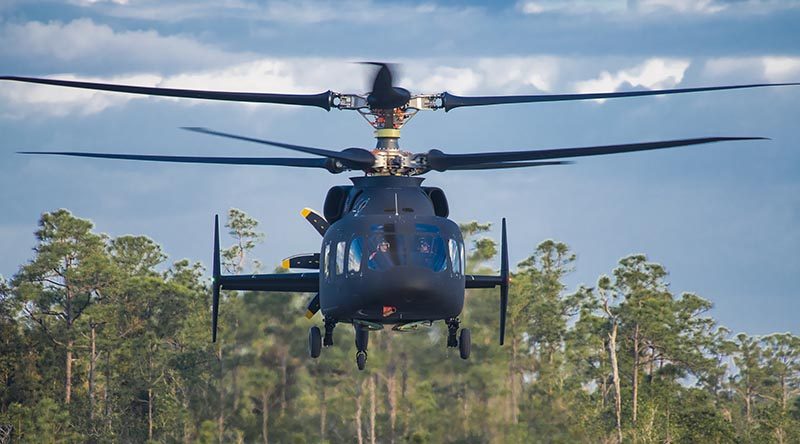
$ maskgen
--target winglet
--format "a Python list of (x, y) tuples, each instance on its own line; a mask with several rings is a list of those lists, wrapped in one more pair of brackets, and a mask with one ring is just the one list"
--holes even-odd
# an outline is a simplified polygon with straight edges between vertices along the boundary
[(218, 215), (215, 215), (214, 230), (214, 250), (212, 262), (212, 271), (213, 275), (212, 292), (212, 342), (216, 342), (218, 319), (221, 279), (219, 236), (219, 219)]

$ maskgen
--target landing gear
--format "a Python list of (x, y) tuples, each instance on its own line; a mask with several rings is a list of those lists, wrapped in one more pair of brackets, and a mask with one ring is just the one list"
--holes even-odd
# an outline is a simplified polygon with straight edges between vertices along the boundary
[(333, 346), (333, 331), (336, 325), (336, 321), (326, 318), (324, 326), (325, 330), (323, 341), (323, 346), (328, 347)]
[(469, 329), (461, 329), (459, 334), (460, 322), (458, 318), (453, 318), (446, 320), (446, 322), (448, 328), (447, 347), (452, 348), (458, 347), (460, 357), (465, 360), (469, 358), (471, 349), (471, 337)]
[(358, 351), (356, 355), (356, 360), (357, 366), (360, 371), (364, 370), (366, 365), (367, 355), (366, 351)]
[(446, 322), (448, 329), (447, 348), (453, 348), (458, 346), (457, 333), (460, 325), (459, 318), (453, 318), (446, 320)]
[(321, 333), (319, 327), (314, 326), (309, 329), (308, 348), (310, 357), (315, 359), (319, 357), (321, 352)]
[(355, 344), (357, 349), (356, 358), (357, 368), (364, 371), (367, 359), (367, 351), (369, 335), (369, 330), (364, 325), (358, 324), (354, 324), (355, 334)]
[(459, 346), (459, 353), (461, 358), (465, 360), (469, 358), (471, 349), (471, 339), (470, 330), (465, 328), (460, 331)]

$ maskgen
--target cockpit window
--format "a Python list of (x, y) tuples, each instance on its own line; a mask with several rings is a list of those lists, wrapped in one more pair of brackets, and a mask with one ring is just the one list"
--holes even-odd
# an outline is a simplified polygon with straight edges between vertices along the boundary
[(363, 252), (362, 247), (362, 238), (354, 238), (350, 245), (348, 259), (348, 272), (352, 273), (356, 273), (360, 272), (361, 268), (361, 264)]
[(346, 244), (343, 240), (337, 243), (336, 252), (336, 274), (338, 275), (344, 273), (344, 268), (345, 248)]
[(440, 231), (438, 226), (427, 224), (415, 224), (416, 231), (419, 233), (437, 233)]
[(322, 267), (324, 271), (324, 275), (327, 280), (330, 276), (330, 265), (329, 267), (330, 261), (330, 243), (327, 243), (325, 246), (324, 252), (322, 256)]
[(415, 236), (415, 240), (411, 256), (412, 260), (412, 265), (431, 269), (436, 272), (440, 272), (447, 268), (447, 253), (443, 239), (437, 235), (423, 235), (419, 234)]
[(368, 268), (373, 270), (384, 271), (392, 267), (403, 263), (402, 257), (404, 236), (389, 234), (380, 234), (371, 236), (368, 243), (369, 245)]
[(450, 258), (452, 263), (453, 272), (456, 274), (463, 274), (462, 265), (461, 255), (459, 249), (458, 243), (455, 239), (451, 239), (448, 241)]

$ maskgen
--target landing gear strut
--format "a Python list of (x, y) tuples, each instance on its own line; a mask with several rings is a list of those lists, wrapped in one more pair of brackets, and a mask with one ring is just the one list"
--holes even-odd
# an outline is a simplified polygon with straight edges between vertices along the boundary
[(308, 346), (309, 354), (311, 358), (319, 358), (321, 351), (321, 333), (319, 327), (314, 326), (309, 329)]
[(446, 322), (448, 329), (447, 347), (452, 348), (458, 347), (460, 357), (465, 360), (469, 358), (471, 349), (471, 339), (470, 330), (465, 328), (460, 330), (460, 335), (459, 332), (460, 322), (458, 318), (452, 318), (445, 321)]
[(446, 320), (446, 322), (448, 329), (447, 347), (450, 348), (457, 347), (458, 345), (457, 333), (460, 325), (460, 322), (458, 318), (453, 318)]
[(356, 362), (359, 370), (364, 370), (367, 359), (367, 351), (369, 335), (369, 331), (368, 328), (360, 324), (354, 324), (355, 334), (355, 343), (357, 351), (356, 356)]
[(336, 325), (336, 321), (326, 318), (324, 322), (325, 322), (324, 326), (325, 330), (323, 341), (323, 346), (328, 347), (333, 346), (333, 331)]

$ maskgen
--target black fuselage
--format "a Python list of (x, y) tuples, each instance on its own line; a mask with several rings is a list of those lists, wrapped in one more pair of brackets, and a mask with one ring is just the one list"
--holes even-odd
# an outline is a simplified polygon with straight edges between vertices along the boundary
[(325, 318), (343, 322), (360, 320), (390, 324), (454, 318), (460, 314), (464, 303), (465, 286), (463, 241), (458, 225), (446, 217), (438, 215), (432, 197), (421, 185), (422, 178), (390, 176), (352, 177), (354, 186), (341, 196), (341, 210), (325, 234), (320, 253), (319, 293), (321, 309)]

